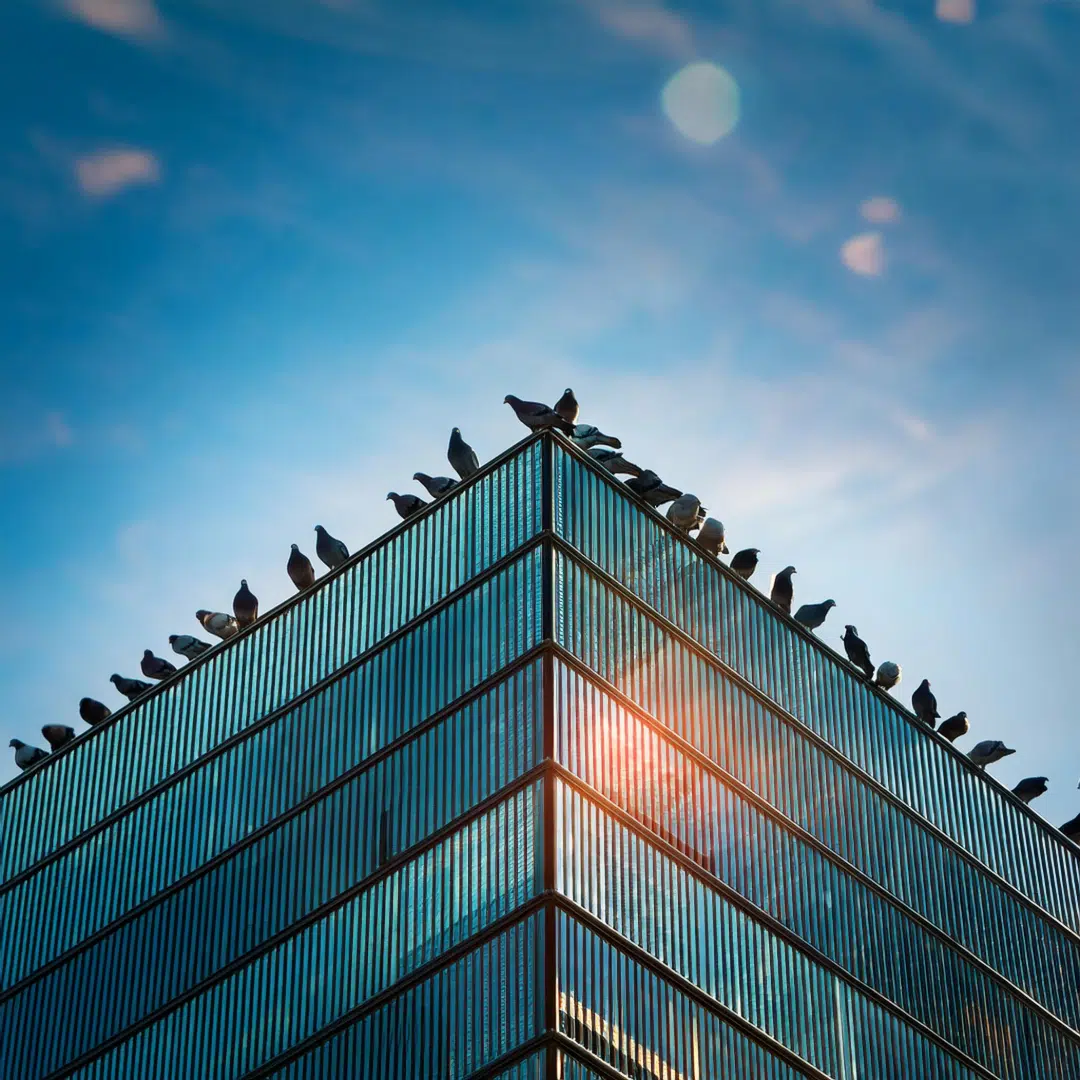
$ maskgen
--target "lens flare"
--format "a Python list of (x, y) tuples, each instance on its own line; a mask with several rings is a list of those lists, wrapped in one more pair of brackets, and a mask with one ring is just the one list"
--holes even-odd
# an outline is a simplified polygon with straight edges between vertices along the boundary
[(706, 145), (714, 143), (732, 131), (738, 122), (740, 109), (738, 85), (730, 74), (722, 68), (709, 62), (700, 61), (689, 64), (673, 75), (662, 90), (662, 104), (665, 114), (680, 133), (692, 141)]

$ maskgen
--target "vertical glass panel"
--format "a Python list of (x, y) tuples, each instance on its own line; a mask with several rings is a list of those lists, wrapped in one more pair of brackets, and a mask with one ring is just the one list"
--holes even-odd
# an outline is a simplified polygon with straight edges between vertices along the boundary
[[(540, 448), (533, 443), (489, 475), (441, 501), (435, 510), (387, 539), (364, 558), (285, 611), (264, 618), (250, 634), (221, 646), (188, 677), (181, 677), (69, 753), (0, 791), (0, 836), (23, 835), (24, 842), (0, 848), (0, 883), (16, 874), (208, 750), (331, 674), (536, 535), (540, 526)], [(348, 637), (318, 613), (338, 607), (357, 613)]]
[[(763, 597), (748, 593), (712, 560), (663, 529), (652, 514), (607, 477), (556, 446), (554, 478), (557, 531), (577, 549), (845, 755), (995, 871), (1074, 930), (1080, 930), (1080, 858), (1060, 834), (1023, 812), (996, 786), (875, 694), (834, 651), (813, 647), (778, 616)], [(880, 738), (867, 738), (869, 731), (880, 732)]]

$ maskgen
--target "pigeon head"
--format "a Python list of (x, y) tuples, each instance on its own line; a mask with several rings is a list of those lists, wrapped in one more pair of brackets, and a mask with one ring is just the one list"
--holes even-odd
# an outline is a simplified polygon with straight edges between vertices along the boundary
[(781, 571), (781, 575), (785, 575), (789, 576), (797, 572), (794, 566), (789, 565)]
[(420, 472), (414, 473), (412, 478), (417, 481), (422, 482), (431, 480), (431, 477), (427, 474)]
[(930, 690), (930, 684), (928, 679), (924, 679), (920, 684), (920, 689), (925, 689)]
[(25, 744), (19, 740), (14, 738), (9, 741), (9, 746), (14, 748), (17, 750), (22, 748)]
[(316, 525), (313, 530), (320, 535), (326, 532), (325, 528), (321, 525)]
[(453, 426), (451, 434), (453, 436), (460, 436), (460, 428)]
[(94, 700), (87, 697), (81, 698), (79, 704), (81, 709), (93, 704), (97, 704)]
[(966, 711), (961, 711), (956, 714), (958, 719), (966, 719), (967, 715)]
[(241, 588), (247, 588), (247, 583), (246, 579), (241, 579), (241, 580), (240, 584)]
[(291, 547), (291, 551), (294, 552), (298, 552), (298, 544), (294, 543), (290, 545)]
[(174, 644), (178, 639), (179, 635), (173, 634), (168, 636), (168, 640), (170, 644)]
[(143, 659), (150, 659), (153, 657), (153, 653), (151, 649), (145, 649), (143, 655)]
[(118, 684), (122, 677), (118, 674), (114, 674), (110, 676), (110, 682), (114, 684)]
[(395, 500), (399, 497), (398, 493), (392, 491), (387, 494), (386, 499), (389, 500)]
[(571, 388), (568, 387), (564, 389), (564, 394), (573, 394), (573, 392)]
[(201, 622), (208, 616), (212, 613), (205, 609), (198, 609), (195, 614), (196, 618)]
[(513, 395), (509, 394), (504, 397), (504, 403), (512, 406), (512, 407), (520, 403), (520, 399)]
[(832, 599), (828, 599), (822, 603), (824, 607), (831, 608), (836, 606), (836, 602)]
[(847, 624), (844, 631), (853, 635), (857, 635), (857, 630), (855, 626), (851, 624)]

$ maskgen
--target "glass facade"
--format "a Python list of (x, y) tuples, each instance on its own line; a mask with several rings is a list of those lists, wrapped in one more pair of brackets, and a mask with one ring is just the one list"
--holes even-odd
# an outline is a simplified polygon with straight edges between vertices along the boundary
[(0, 791), (0, 860), (0, 1080), (159, 1078), (334, 1080), (345, 1077), (537, 1080), (763, 1078), (1080, 1080), (1080, 851), (850, 667), (556, 435), (533, 436), (330, 574)]

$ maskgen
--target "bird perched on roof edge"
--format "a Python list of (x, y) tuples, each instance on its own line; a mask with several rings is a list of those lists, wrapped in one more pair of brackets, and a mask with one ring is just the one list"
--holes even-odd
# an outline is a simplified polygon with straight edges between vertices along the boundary
[(349, 551), (344, 543), (327, 532), (323, 526), (316, 524), (315, 529), (317, 535), (316, 552), (321, 561), (331, 570), (336, 570), (349, 559)]
[(572, 425), (577, 423), (580, 410), (579, 404), (571, 388), (566, 388), (563, 394), (554, 406), (554, 411), (563, 419)]
[(434, 477), (422, 472), (415, 472), (412, 478), (419, 482), (433, 498), (439, 498), (445, 496), (459, 484), (458, 480), (443, 476)]
[(775, 576), (770, 592), (770, 599), (778, 607), (790, 616), (793, 597), (793, 584), (790, 578), (798, 571), (792, 566), (787, 566)]
[(15, 749), (15, 763), (21, 770), (26, 771), (47, 757), (48, 753), (43, 749), (26, 744), (18, 739), (10, 739), (9, 746)]
[(794, 615), (795, 620), (809, 629), (813, 630), (821, 626), (826, 619), (829, 612), (836, 604), (834, 600), (828, 599), (819, 603), (801, 605)]
[(901, 681), (902, 670), (899, 664), (891, 661), (884, 661), (878, 668), (874, 681), (874, 685), (886, 691), (893, 689)]
[(511, 394), (505, 396), (504, 403), (510, 405), (518, 419), (533, 432), (553, 428), (569, 436), (574, 434), (574, 425), (564, 419), (550, 407), (540, 402), (526, 401)]
[(287, 564), (287, 572), (290, 579), (298, 591), (303, 591), (313, 585), (316, 579), (315, 570), (309, 558), (300, 551), (298, 545), (294, 543), (291, 546), (290, 554)]
[(222, 612), (212, 612), (204, 609), (200, 609), (194, 614), (205, 630), (224, 640), (228, 639), (238, 633), (239, 629), (237, 621), (234, 617)]
[(1002, 740), (984, 740), (975, 745), (968, 753), (969, 759), (976, 765), (983, 768), (1015, 753), (1014, 749), (1008, 748)]
[(134, 701), (139, 697), (153, 689), (152, 684), (135, 679), (126, 678), (118, 674), (110, 675), (110, 680), (116, 687), (118, 691), (130, 701)]
[(403, 519), (407, 519), (420, 511), (428, 504), (417, 495), (409, 493), (402, 494), (392, 491), (386, 495), (387, 500), (392, 500), (399, 515)]
[(94, 726), (103, 722), (111, 716), (111, 710), (104, 703), (84, 696), (79, 702), (79, 713), (82, 720), (90, 726)]
[(701, 526), (695, 539), (699, 546), (714, 556), (729, 553), (725, 537), (725, 528), (722, 522), (715, 518), (708, 517)]
[(43, 736), (49, 744), (52, 750), (58, 750), (74, 740), (76, 736), (74, 729), (70, 726), (53, 724), (42, 725), (41, 731)]
[(466, 480), (479, 471), (479, 465), (478, 458), (474, 450), (462, 437), (459, 428), (454, 427), (450, 436), (447, 453), (448, 461), (462, 480)]
[(965, 711), (961, 711), (945, 720), (938, 726), (938, 732), (951, 742), (955, 742), (957, 738), (967, 734), (970, 729), (970, 725)]
[(246, 579), (242, 579), (238, 590), (234, 597), (233, 604), (234, 614), (238, 628), (243, 629), (253, 624), (258, 619), (258, 600), (249, 588)]
[(1012, 793), (1025, 803), (1029, 804), (1048, 790), (1048, 777), (1028, 777), (1023, 779), (1012, 789)]
[(911, 696), (912, 708), (917, 718), (922, 722), (933, 728), (935, 719), (940, 717), (937, 707), (936, 697), (931, 691), (929, 681), (924, 678)]
[(177, 669), (171, 662), (155, 656), (151, 649), (145, 649), (140, 665), (143, 676), (157, 680), (164, 679), (176, 673)]
[(752, 576), (758, 564), (758, 557), (761, 549), (750, 548), (737, 551), (729, 563), (730, 569), (747, 580)]
[(867, 679), (873, 679), (875, 667), (871, 661), (867, 644), (859, 637), (855, 625), (845, 625), (845, 632), (842, 639), (848, 659), (857, 668), (863, 672)]

